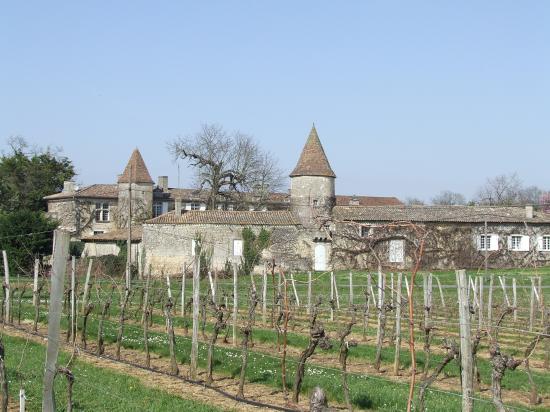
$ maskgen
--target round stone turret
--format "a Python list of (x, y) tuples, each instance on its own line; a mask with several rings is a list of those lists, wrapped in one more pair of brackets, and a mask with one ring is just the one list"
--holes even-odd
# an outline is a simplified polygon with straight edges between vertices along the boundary
[(324, 219), (330, 218), (335, 201), (335, 175), (326, 156), (314, 125), (313, 126), (298, 162), (295, 168), (290, 175), (291, 180), (290, 197), (291, 210), (299, 219), (303, 226), (308, 228), (319, 227), (322, 223)]

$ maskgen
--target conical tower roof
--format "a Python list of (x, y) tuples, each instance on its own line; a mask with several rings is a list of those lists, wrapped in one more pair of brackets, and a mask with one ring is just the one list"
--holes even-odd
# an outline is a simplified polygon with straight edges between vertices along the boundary
[(137, 147), (133, 152), (125, 168), (123, 173), (119, 176), (118, 183), (130, 183), (130, 181), (133, 183), (154, 183), (151, 177), (140, 152)]
[(296, 166), (290, 175), (290, 177), (303, 176), (311, 176), (336, 177), (331, 167), (317, 133), (315, 125), (313, 125), (310, 133), (297, 164)]

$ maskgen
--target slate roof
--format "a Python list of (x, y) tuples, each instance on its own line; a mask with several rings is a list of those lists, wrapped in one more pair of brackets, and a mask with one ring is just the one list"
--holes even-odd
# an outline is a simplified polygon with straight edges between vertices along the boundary
[(154, 183), (151, 177), (143, 159), (139, 150), (136, 148), (133, 152), (123, 172), (118, 179), (118, 183), (129, 183), (131, 178), (131, 183)]
[(300, 223), (291, 212), (287, 210), (279, 211), (234, 211), (212, 210), (204, 211), (188, 211), (180, 215), (176, 215), (173, 211), (149, 220), (145, 223), (152, 224), (206, 224), (229, 225), (249, 225), (272, 226), (295, 226)]
[(75, 197), (82, 198), (118, 199), (118, 188), (117, 184), (94, 184), (77, 190), (73, 193), (74, 192), (62, 192), (46, 196), (43, 199), (47, 200), (66, 199)]
[(290, 177), (303, 176), (318, 176), (331, 177), (335, 178), (336, 176), (331, 167), (323, 148), (314, 125), (311, 130), (311, 131), (295, 168), (290, 175)]
[(482, 223), (486, 221), (490, 223), (550, 223), (550, 214), (535, 211), (533, 218), (527, 219), (524, 207), (473, 206), (373, 206), (369, 207), (357, 206), (337, 206), (332, 210), (335, 220), (362, 221), (397, 221), (430, 222), (477, 223)]
[(394, 197), (363, 196), (336, 195), (336, 206), (373, 206), (396, 205), (404, 205), (398, 198)]
[[(127, 241), (128, 237), (128, 228), (119, 229), (100, 234), (84, 236), (82, 237), (82, 241), (89, 242), (106, 242), (123, 241)], [(138, 242), (142, 240), (142, 226), (133, 226), (131, 234), (132, 242)]]

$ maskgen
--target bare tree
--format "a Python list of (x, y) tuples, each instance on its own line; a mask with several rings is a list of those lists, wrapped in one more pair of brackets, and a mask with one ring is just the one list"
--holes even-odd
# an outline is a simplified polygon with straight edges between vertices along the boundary
[(193, 136), (178, 139), (170, 143), (168, 147), (173, 156), (187, 161), (195, 170), (195, 177), (198, 188), (208, 190), (208, 209), (215, 209), (219, 199), (243, 201), (243, 197), (248, 201), (261, 202), (265, 200), (270, 193), (281, 187), (282, 175), (271, 155), (263, 151), (252, 137), (239, 132), (229, 133), (219, 125), (213, 124), (203, 124), (200, 131)]
[(422, 200), (418, 198), (414, 197), (409, 197), (405, 199), (405, 204), (409, 206), (421, 206), (425, 205), (425, 202)]
[(513, 173), (508, 175), (502, 174), (492, 178), (488, 178), (485, 184), (479, 188), (477, 195), (477, 199), (480, 204), (491, 205), (510, 205), (519, 203), (520, 195), (522, 188), (522, 183), (517, 174)]
[(461, 193), (454, 192), (447, 190), (442, 191), (430, 201), (434, 205), (465, 205), (466, 201), (465, 197)]

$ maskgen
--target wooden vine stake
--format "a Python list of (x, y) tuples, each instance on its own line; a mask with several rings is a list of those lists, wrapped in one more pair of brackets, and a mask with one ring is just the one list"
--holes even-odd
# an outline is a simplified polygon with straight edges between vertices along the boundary
[(232, 323), (233, 321), (232, 328), (232, 342), (233, 346), (237, 346), (237, 324), (238, 302), (238, 277), (237, 266), (235, 262), (233, 265), (233, 314)]
[(378, 302), (377, 306), (378, 312), (377, 339), (377, 345), (375, 358), (374, 365), (376, 370), (379, 371), (381, 364), (381, 355), (383, 343), (385, 335), (386, 317), (385, 296), (385, 292), (386, 274), (382, 272), (379, 266), (378, 275)]
[(89, 294), (90, 280), (92, 267), (93, 263), (93, 259), (89, 259), (88, 264), (85, 281), (84, 288), (82, 303), (82, 312), (84, 313), (88, 304)]
[(39, 275), (39, 259), (35, 259), (34, 264), (34, 269), (33, 290), (33, 306), (35, 306), (36, 308), (37, 302), (38, 281)]
[(10, 323), (10, 315), (11, 307), (10, 298), (11, 294), (10, 285), (10, 275), (7, 254), (4, 249), (2, 252), (4, 268), (4, 274), (5, 278), (4, 280), (5, 300), (4, 323)]
[(60, 325), (65, 273), (69, 249), (69, 242), (70, 236), (68, 232), (56, 230), (54, 235), (56, 240), (54, 248), (49, 310), (48, 333), (48, 337), (43, 385), (43, 391), (42, 410), (45, 412), (52, 412), (56, 411), (53, 387), (55, 375), (57, 370), (57, 361), (59, 350), (59, 345)]
[(394, 370), (394, 375), (399, 376), (400, 358), (401, 334), (401, 316), (402, 294), (402, 273), (398, 273), (397, 278), (396, 300), (395, 335), (395, 344), (394, 363), (393, 372)]
[(298, 294), (296, 289), (294, 277), (292, 273), (290, 273), (291, 281), (292, 286), (295, 299), (295, 300), (297, 307), (300, 307), (300, 302)]
[(265, 324), (267, 320), (267, 270), (265, 266), (265, 264), (262, 273), (262, 322)]
[(246, 371), (248, 360), (248, 353), (249, 341), (251, 337), (252, 331), (252, 327), (254, 323), (254, 316), (256, 307), (258, 303), (256, 288), (252, 285), (250, 293), (250, 299), (249, 306), (248, 317), (246, 321), (241, 330), (243, 336), (242, 341), (242, 362), (239, 383), (238, 392), (237, 397), (244, 398), (244, 384), (246, 375)]
[(308, 271), (308, 275), (307, 294), (307, 314), (310, 315), (312, 310), (312, 275), (311, 271)]
[(190, 358), (190, 376), (194, 381), (197, 377), (198, 361), (198, 344), (199, 322), (199, 316), (200, 274), (200, 257), (201, 251), (200, 242), (196, 241), (195, 244), (195, 252), (193, 270), (193, 310), (192, 333), (192, 342)]
[(473, 412), (473, 367), (472, 346), (470, 324), (470, 317), (468, 295), (468, 282), (465, 269), (457, 271), (458, 282), (459, 311), (460, 319), (460, 342), (461, 364), (462, 400), (462, 412)]

